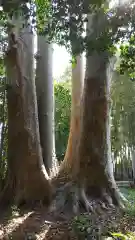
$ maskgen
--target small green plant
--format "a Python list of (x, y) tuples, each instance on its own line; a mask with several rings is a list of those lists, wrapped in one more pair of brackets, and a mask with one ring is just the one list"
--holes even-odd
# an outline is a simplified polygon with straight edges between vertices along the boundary
[(75, 232), (78, 237), (78, 239), (82, 240), (89, 239), (93, 239), (93, 238), (89, 238), (91, 237), (95, 237), (94, 238), (95, 239), (99, 239), (98, 238), (101, 234), (99, 226), (95, 221), (94, 216), (90, 215), (82, 214), (83, 215), (76, 216), (73, 220), (72, 225)]
[(121, 233), (110, 233), (110, 236), (112, 236), (112, 239), (121, 240), (134, 240), (135, 239), (135, 235), (132, 233), (123, 234)]
[(78, 216), (76, 216), (73, 220), (72, 224), (74, 229), (78, 236), (79, 235), (81, 237), (83, 238), (81, 239), (87, 239), (87, 235), (90, 235), (91, 233), (92, 221), (88, 216), (80, 215)]

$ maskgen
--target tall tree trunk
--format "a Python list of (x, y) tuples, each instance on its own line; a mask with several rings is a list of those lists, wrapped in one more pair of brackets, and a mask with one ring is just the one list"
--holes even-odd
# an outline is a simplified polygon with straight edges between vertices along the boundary
[[(78, 152), (78, 157), (77, 161), (79, 162), (78, 174), (78, 178), (77, 178), (80, 183), (82, 190), (82, 196), (87, 206), (87, 199), (85, 193), (83, 189), (85, 189), (90, 196), (97, 197), (102, 200), (105, 198), (109, 203), (120, 204), (120, 196), (111, 170), (110, 169), (110, 156), (111, 152), (110, 145), (110, 136), (109, 111), (110, 86), (107, 69), (108, 67), (109, 57), (107, 51), (93, 50), (92, 54), (91, 52), (87, 53), (86, 68), (86, 74), (84, 86), (83, 102), (80, 140)], [(99, 30), (104, 31), (106, 21), (105, 17), (102, 12), (99, 11), (99, 13), (88, 16), (88, 26), (87, 24), (88, 34), (89, 34), (91, 28), (95, 34), (99, 34)]]
[(7, 53), (8, 70), (10, 69), (10, 77), (12, 81), (11, 86), (7, 91), (8, 105), (8, 175), (7, 184), (2, 194), (1, 198), (6, 204), (10, 199), (14, 200), (16, 204), (25, 203), (29, 203), (37, 201), (44, 201), (47, 203), (49, 203), (51, 196), (51, 190), (48, 176), (43, 164), (40, 144), (39, 129), (38, 120), (37, 105), (35, 84), (34, 75), (34, 70), (33, 37), (32, 33), (27, 29), (21, 33), (21, 40), (16, 37), (15, 30), (11, 29), (9, 33), (9, 49)]
[(64, 171), (62, 170), (69, 172), (71, 169), (73, 165), (73, 162), (76, 157), (77, 151), (78, 142), (80, 131), (80, 108), (82, 95), (83, 89), (83, 82), (84, 78), (83, 73), (83, 55), (79, 55), (76, 59), (76, 64), (72, 69), (72, 89), (71, 116), (70, 129), (67, 147), (64, 159), (61, 165), (61, 167), (60, 171)]
[(52, 61), (52, 55), (53, 51), (52, 44), (47, 43), (44, 37), (42, 36), (38, 36), (38, 54), (39, 56), (37, 62), (37, 70), (36, 85), (37, 93), (38, 113), (39, 123), (40, 137), (42, 150), (43, 158), (44, 163), (48, 173), (50, 174), (53, 172), (54, 173), (57, 169), (56, 157), (55, 153), (54, 124), (54, 99), (53, 82)]
[[(110, 127), (108, 123), (109, 95), (108, 97), (109, 91), (107, 91), (108, 81), (107, 71), (108, 63), (108, 52), (99, 51), (95, 49), (95, 51), (91, 51), (87, 53), (86, 68), (86, 72), (81, 108), (81, 113), (80, 130), (78, 147), (77, 151), (77, 155), (73, 163), (73, 170), (72, 181), (65, 185), (65, 189), (62, 193), (63, 199), (57, 198), (58, 208), (63, 211), (62, 205), (67, 203), (66, 202), (70, 195), (70, 203), (72, 201), (73, 205), (73, 209), (75, 212), (78, 211), (79, 203), (81, 201), (87, 210), (90, 211), (97, 208), (97, 204), (103, 207), (103, 202), (110, 206), (113, 204), (118, 206), (121, 202), (120, 199), (120, 195), (115, 182), (111, 175), (108, 162), (109, 160), (109, 153), (108, 155), (110, 141), (108, 141), (108, 127)], [(94, 33), (94, 37), (99, 36), (99, 31), (104, 31), (105, 23), (103, 13), (99, 12), (88, 17), (88, 34), (90, 32)], [(94, 44), (96, 44), (96, 39), (95, 41), (93, 38)], [(91, 29), (94, 31), (89, 31)], [(64, 198), (66, 199), (64, 202)]]
[(109, 153), (110, 143), (108, 139), (109, 132), (107, 128), (109, 127), (108, 120), (108, 106), (107, 83), (108, 80), (107, 75), (107, 65), (105, 52), (99, 54), (96, 52), (87, 58), (87, 71), (85, 80), (83, 101), (82, 118), (82, 128), (80, 141), (78, 158), (79, 162), (79, 180), (82, 184), (83, 181), (86, 188), (90, 190), (89, 191), (93, 197), (101, 197), (103, 192), (109, 190), (109, 176), (106, 172), (110, 173), (108, 161), (109, 159)]

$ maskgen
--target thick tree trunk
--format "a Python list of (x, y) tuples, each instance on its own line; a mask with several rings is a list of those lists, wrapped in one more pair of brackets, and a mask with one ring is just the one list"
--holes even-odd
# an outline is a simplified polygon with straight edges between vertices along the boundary
[[(108, 83), (106, 54), (104, 53), (98, 53), (96, 52), (87, 58), (87, 65), (85, 82), (84, 89), (83, 102), (82, 117), (81, 136), (80, 140), (78, 157), (79, 165), (79, 180), (81, 183), (84, 182), (86, 189), (90, 189), (88, 191), (92, 197), (103, 197), (103, 193), (107, 191), (109, 194), (111, 180), (110, 171), (108, 161), (110, 157), (110, 148), (109, 133), (108, 128), (110, 127), (108, 123), (108, 103), (109, 97), (107, 93), (107, 87)], [(113, 195), (111, 192), (111, 198)]]
[(29, 203), (37, 201), (43, 201), (49, 204), (51, 196), (51, 190), (49, 181), (48, 176), (43, 164), (40, 144), (39, 129), (38, 120), (37, 105), (35, 84), (34, 77), (34, 69), (33, 40), (33, 36), (28, 29), (21, 34), (21, 40), (17, 39), (15, 43), (14, 39), (16, 38), (13, 30), (9, 33), (9, 37), (10, 41), (9, 48), (7, 55), (8, 66), (10, 66), (10, 75), (12, 82), (12, 86), (7, 90), (8, 106), (8, 177), (7, 186), (6, 186), (2, 195), (2, 200), (5, 201), (14, 200), (16, 204), (25, 203)]
[[(119, 193), (110, 166), (111, 155), (110, 141), (110, 137), (109, 110), (110, 88), (109, 78), (107, 68), (108, 70), (108, 65), (109, 59), (107, 51), (96, 50), (91, 53), (87, 53), (86, 68), (86, 73), (84, 86), (83, 101), (81, 125), (81, 130), (80, 141), (78, 151), (78, 156), (76, 164), (78, 167), (78, 176), (77, 181), (80, 182), (80, 188), (85, 189), (89, 196), (98, 199), (107, 201), (111, 204), (119, 204), (120, 202)], [(105, 16), (102, 15), (104, 14), (100, 12), (92, 16), (88, 16), (88, 26), (87, 24), (88, 33), (89, 35), (89, 30), (93, 28), (93, 32), (98, 35), (100, 30), (104, 32), (105, 24)], [(87, 200), (84, 189), (82, 196), (87, 206)], [(89, 204), (87, 207), (89, 208)]]
[[(63, 199), (57, 198), (58, 208), (63, 210), (62, 208), (62, 204), (66, 204), (64, 198), (70, 202), (72, 198), (73, 209), (76, 213), (80, 207), (80, 201), (83, 205), (88, 211), (97, 210), (99, 205), (104, 208), (106, 202), (107, 206), (118, 205), (121, 203), (120, 199), (120, 195), (113, 177), (109, 168), (109, 162), (110, 146), (109, 133), (108, 128), (110, 127), (108, 123), (109, 111), (109, 90), (107, 69), (108, 65), (108, 53), (106, 52), (95, 50), (87, 54), (86, 68), (86, 72), (81, 108), (80, 130), (78, 146), (77, 155), (73, 163), (73, 170), (72, 181), (65, 185), (65, 189), (62, 193)], [(97, 29), (102, 31), (101, 23), (103, 16), (99, 14), (94, 15), (91, 19), (91, 15), (88, 19), (88, 30), (93, 29), (94, 34), (98, 34)], [(64, 190), (64, 187), (60, 188)], [(106, 23), (104, 21), (103, 25)]]
[(36, 83), (37, 95), (38, 111), (39, 123), (40, 137), (42, 150), (43, 158), (44, 163), (48, 173), (50, 174), (52, 173), (54, 174), (57, 169), (57, 164), (55, 152), (54, 120), (54, 99), (53, 84), (52, 63), (52, 55), (53, 51), (52, 44), (48, 44), (43, 36), (38, 36), (38, 54), (39, 56), (37, 60), (37, 72)]
[(80, 131), (80, 108), (82, 95), (83, 89), (83, 78), (84, 80), (83, 71), (83, 57), (84, 56), (80, 55), (76, 57), (77, 62), (76, 65), (72, 69), (72, 95), (71, 112), (71, 116), (70, 129), (67, 147), (64, 159), (61, 165), (61, 171), (67, 171), (71, 170), (72, 166), (73, 166), (73, 162), (76, 157), (77, 152), (78, 142)]

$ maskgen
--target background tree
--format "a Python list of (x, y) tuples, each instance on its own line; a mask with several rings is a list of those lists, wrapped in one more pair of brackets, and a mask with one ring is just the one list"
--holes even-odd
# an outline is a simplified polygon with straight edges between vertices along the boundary
[(59, 161), (63, 161), (67, 145), (68, 138), (70, 125), (70, 118), (71, 100), (71, 93), (70, 80), (69, 82), (65, 81), (65, 82), (56, 83), (55, 81), (54, 85), (55, 103), (55, 136), (56, 150), (56, 154)]
[(112, 87), (112, 97), (113, 101), (112, 116), (112, 122), (113, 120), (112, 129), (112, 137), (113, 149), (116, 160), (122, 163), (116, 164), (116, 171), (119, 172), (120, 167), (122, 175), (119, 177), (126, 179), (129, 177), (131, 178), (131, 172), (129, 176), (127, 171), (130, 166), (131, 169), (131, 159), (133, 160), (132, 164), (133, 168), (133, 173), (134, 171), (134, 133), (134, 104), (135, 106), (134, 99), (134, 72), (133, 68), (134, 62), (134, 58), (132, 54), (134, 49), (134, 35), (132, 31), (128, 30), (128, 37), (125, 42), (123, 42), (120, 48), (120, 59), (117, 71), (115, 75), (115, 80)]
[(52, 44), (47, 43), (44, 37), (39, 35), (38, 38), (38, 51), (37, 68), (36, 77), (37, 95), (38, 109), (39, 123), (40, 135), (42, 150), (45, 166), (49, 174), (56, 166), (55, 146), (54, 144), (55, 142), (54, 137), (55, 139), (54, 125), (53, 120), (54, 122), (54, 104), (53, 81), (52, 64), (53, 48)]

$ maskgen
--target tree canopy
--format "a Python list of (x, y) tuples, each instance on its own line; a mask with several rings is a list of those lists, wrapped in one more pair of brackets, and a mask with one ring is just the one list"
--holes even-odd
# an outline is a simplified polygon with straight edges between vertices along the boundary
[[(25, 1), (14, 0), (10, 1), (2, 1), (1, 4), (6, 12), (11, 14), (15, 10), (21, 9), (27, 19), (30, 15), (31, 16), (33, 27), (38, 30), (39, 33), (44, 35), (50, 41), (54, 41), (61, 45), (64, 45), (70, 51), (75, 55), (84, 51), (93, 51), (94, 49), (102, 51), (105, 48), (112, 52), (112, 51), (116, 50), (113, 45), (120, 41), (119, 40), (129, 36), (129, 26), (134, 32), (134, 9), (135, 7), (132, 0), (130, 3), (117, 5), (110, 9), (109, 1), (101, 0), (84, 1), (80, 0), (76, 2), (76, 0), (67, 0), (63, 2), (62, 0), (41, 0)], [(99, 22), (103, 30), (99, 32), (92, 31), (91, 33), (86, 35), (86, 31), (87, 15), (97, 11), (102, 13), (104, 13), (103, 21)]]

